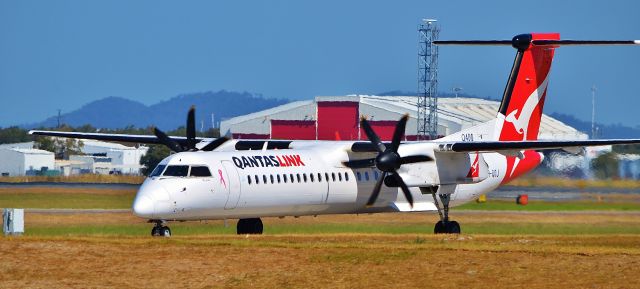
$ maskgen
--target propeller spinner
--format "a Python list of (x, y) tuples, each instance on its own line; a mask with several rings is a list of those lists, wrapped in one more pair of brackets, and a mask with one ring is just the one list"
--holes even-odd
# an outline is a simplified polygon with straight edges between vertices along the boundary
[(382, 172), (382, 176), (378, 180), (375, 185), (374, 189), (366, 205), (371, 207), (378, 197), (382, 184), (387, 176), (392, 176), (402, 190), (405, 197), (413, 208), (413, 198), (405, 182), (397, 171), (403, 164), (431, 161), (431, 157), (424, 155), (416, 155), (401, 157), (398, 153), (400, 142), (405, 131), (406, 124), (408, 119), (408, 115), (404, 115), (397, 123), (393, 136), (391, 144), (387, 146), (383, 143), (365, 118), (361, 118), (361, 126), (364, 130), (369, 140), (374, 146), (379, 153), (375, 158), (371, 159), (356, 160), (344, 162), (344, 165), (351, 168), (365, 168), (374, 166)]

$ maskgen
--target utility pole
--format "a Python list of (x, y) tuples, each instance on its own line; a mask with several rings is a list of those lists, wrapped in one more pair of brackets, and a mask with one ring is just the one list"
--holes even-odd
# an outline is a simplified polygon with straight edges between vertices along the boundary
[(60, 128), (61, 126), (61, 109), (56, 110), (58, 111), (57, 120), (57, 128)]
[(592, 110), (591, 129), (591, 138), (594, 139), (596, 138), (595, 116), (595, 96), (597, 88), (594, 83), (591, 89), (592, 95)]

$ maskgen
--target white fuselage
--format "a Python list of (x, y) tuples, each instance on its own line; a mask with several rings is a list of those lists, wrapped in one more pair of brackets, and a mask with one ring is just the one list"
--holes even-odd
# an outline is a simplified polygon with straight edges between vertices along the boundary
[[(383, 186), (381, 193), (374, 206), (370, 207), (365, 206), (376, 181), (382, 174), (376, 168), (352, 169), (345, 167), (341, 162), (354, 159), (370, 157), (374, 154), (361, 153), (356, 157), (344, 150), (352, 142), (327, 142), (316, 145), (299, 145), (297, 149), (275, 150), (192, 152), (177, 153), (163, 160), (159, 165), (167, 168), (174, 166), (207, 167), (211, 176), (169, 176), (161, 175), (148, 177), (140, 188), (133, 205), (134, 213), (142, 218), (162, 220), (194, 220), (331, 214), (413, 211), (429, 211), (436, 210), (431, 194), (416, 187), (410, 187), (414, 200), (414, 206), (410, 207), (399, 188)], [(505, 157), (495, 152), (482, 154), (491, 174), (484, 180), (470, 184), (439, 185), (438, 193), (451, 193), (451, 206), (463, 204), (498, 187), (503, 177), (501, 173), (506, 169)], [(424, 164), (412, 164), (405, 172), (416, 166), (428, 166)]]

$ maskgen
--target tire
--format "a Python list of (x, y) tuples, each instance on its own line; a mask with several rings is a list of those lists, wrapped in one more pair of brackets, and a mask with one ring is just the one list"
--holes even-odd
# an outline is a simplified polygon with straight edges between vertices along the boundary
[(251, 229), (251, 233), (249, 234), (262, 234), (263, 232), (263, 224), (260, 218), (257, 218), (252, 220)]
[(161, 236), (160, 229), (159, 227), (154, 226), (151, 231), (151, 235), (154, 237), (156, 237)]
[(238, 235), (247, 234), (248, 229), (247, 231), (246, 219), (239, 219), (237, 225), (237, 233)]
[(449, 221), (447, 225), (447, 233), (452, 234), (459, 234), (461, 233), (461, 229), (459, 223), (455, 221)]
[(238, 235), (247, 234), (262, 234), (263, 232), (263, 224), (260, 218), (250, 218), (246, 219), (240, 219), (237, 224), (237, 233)]
[(434, 234), (440, 234), (447, 233), (444, 223), (442, 221), (438, 221), (435, 225), (434, 230)]
[(171, 231), (169, 227), (164, 226), (160, 228), (160, 232), (161, 236), (166, 237), (171, 237)]

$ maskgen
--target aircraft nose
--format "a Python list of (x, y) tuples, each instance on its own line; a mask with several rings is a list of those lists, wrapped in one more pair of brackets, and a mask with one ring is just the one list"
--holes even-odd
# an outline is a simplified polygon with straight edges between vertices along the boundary
[(152, 199), (146, 196), (137, 196), (135, 200), (132, 208), (135, 215), (142, 218), (153, 218), (154, 210), (154, 203)]

